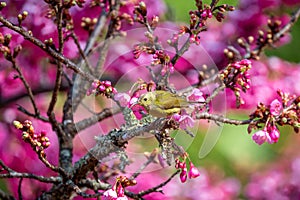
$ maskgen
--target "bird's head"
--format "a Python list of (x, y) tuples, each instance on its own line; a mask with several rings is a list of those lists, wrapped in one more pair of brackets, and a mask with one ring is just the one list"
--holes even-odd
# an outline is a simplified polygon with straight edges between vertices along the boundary
[(139, 104), (145, 107), (146, 108), (148, 108), (154, 103), (155, 99), (155, 94), (153, 92), (149, 92), (144, 94), (139, 98), (138, 104)]

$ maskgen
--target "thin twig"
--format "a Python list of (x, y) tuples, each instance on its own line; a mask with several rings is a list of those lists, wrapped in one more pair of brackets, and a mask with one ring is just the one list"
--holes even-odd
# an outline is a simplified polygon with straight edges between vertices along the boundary
[(62, 182), (62, 181), (61, 177), (48, 177), (33, 175), (35, 174), (25, 173), (11, 172), (8, 174), (0, 174), (0, 178), (25, 178), (38, 180), (38, 181), (46, 183), (53, 183), (57, 184)]
[(196, 118), (199, 119), (205, 119), (212, 120), (216, 122), (220, 122), (226, 124), (239, 125), (243, 125), (250, 124), (255, 121), (251, 120), (253, 119), (243, 120), (237, 120), (226, 118), (224, 116), (212, 114), (206, 113), (200, 113), (198, 114), (197, 114)]
[(85, 179), (84, 179), (80, 181), (79, 180), (78, 186), (82, 186), (87, 187), (93, 190), (107, 190), (111, 188), (111, 185), (110, 184), (95, 180), (94, 180), (87, 178)]
[(38, 180), (38, 181), (48, 183), (60, 183), (62, 182), (62, 178), (60, 177), (49, 177), (39, 176), (29, 173), (20, 173), (15, 171), (7, 166), (0, 160), (0, 167), (1, 165), (3, 169), (9, 173), (4, 174), (0, 174), (0, 178), (26, 178)]
[(181, 56), (188, 50), (190, 46), (190, 42), (189, 38), (188, 38), (178, 52), (176, 52), (176, 53), (172, 59), (171, 58), (171, 62), (174, 66), (175, 65), (177, 61), (180, 57)]
[(73, 189), (78, 195), (83, 197), (84, 198), (93, 198), (98, 197), (104, 194), (102, 193), (104, 192), (97, 192), (93, 194), (89, 194), (82, 191), (73, 181), (69, 180), (66, 184), (71, 186)]
[(219, 0), (212, 0), (211, 4), (210, 5), (210, 6), (213, 11), (214, 7), (216, 7), (217, 3), (218, 5)]
[(206, 98), (205, 103), (207, 104), (215, 97), (223, 90), (226, 88), (225, 84), (222, 83), (221, 85), (214, 89), (212, 94)]
[(116, 114), (122, 111), (121, 110), (119, 107), (117, 107), (113, 109), (109, 109), (107, 108), (103, 109), (100, 113), (96, 114), (91, 117), (84, 119), (76, 123), (76, 125), (75, 125), (78, 132), (79, 132), (93, 125), (98, 122), (103, 120)]
[(48, 122), (48, 123), (50, 122), (48, 118), (43, 116), (37, 116), (33, 113), (30, 112), (20, 105), (19, 104), (17, 109), (21, 112), (22, 112), (27, 115), (35, 118), (40, 120), (44, 122)]
[(25, 87), (25, 89), (26, 89), (31, 102), (34, 109), (35, 115), (35, 116), (39, 116), (40, 114), (40, 112), (35, 102), (32, 90), (25, 78), (21, 70), (16, 64), (15, 60), (13, 58), (11, 61), (13, 68), (17, 71), (18, 75), (18, 79), (19, 77)]
[(23, 200), (22, 192), (21, 187), (22, 189), (22, 184), (23, 178), (21, 177), (19, 181), (18, 188), (18, 192), (19, 200)]
[(150, 163), (154, 162), (155, 159), (157, 155), (155, 152), (154, 154), (150, 154), (150, 155), (145, 163), (142, 165), (140, 167), (135, 173), (131, 175), (130, 179), (134, 179), (138, 176), (139, 176), (140, 174)]
[(85, 61), (85, 65), (87, 68), (90, 74), (91, 73), (92, 73), (93, 70), (92, 67), (89, 62), (86, 55), (80, 45), (79, 42), (78, 38), (74, 31), (72, 31), (71, 36), (73, 38), (74, 42), (75, 43), (80, 54), (82, 59)]
[[(278, 41), (283, 36), (288, 32), (289, 32), (295, 23), (296, 23), (300, 16), (300, 8), (298, 8), (293, 15), (292, 15), (290, 20), (279, 32), (274, 35), (272, 44), (273, 44)], [(243, 57), (248, 59), (251, 58), (252, 54), (257, 55), (259, 55), (267, 46), (268, 48), (268, 43), (262, 43), (261, 45), (257, 46), (258, 47), (250, 52), (246, 52), (248, 53)]]
[[(58, 60), (57, 67), (56, 77), (54, 89), (52, 93), (52, 95), (47, 112), (47, 116), (48, 115), (51, 122), (53, 122), (55, 123), (52, 123), (53, 127), (57, 124), (54, 113), (53, 112), (55, 105), (57, 101), (58, 93), (61, 85), (63, 72), (62, 63), (59, 61)], [(61, 54), (63, 54), (63, 49), (64, 45), (63, 34), (62, 25), (63, 11), (64, 9), (61, 4), (58, 4), (57, 21), (58, 38), (59, 42), (59, 47), (58, 52)]]
[(178, 174), (179, 174), (180, 170), (178, 170), (170, 176), (167, 180), (154, 187), (144, 191), (138, 192), (140, 193), (135, 194), (126, 190), (125, 189), (125, 194), (130, 197), (136, 199), (140, 199), (144, 196), (151, 193), (156, 192), (161, 192), (163, 191), (158, 191), (158, 189), (159, 189), (166, 185)]
[(89, 53), (94, 46), (98, 38), (98, 37), (103, 29), (106, 23), (107, 18), (108, 14), (105, 10), (106, 9), (102, 9), (102, 11), (97, 20), (97, 22), (92, 33), (91, 34), (87, 42), (84, 51), (84, 53), (87, 57)]

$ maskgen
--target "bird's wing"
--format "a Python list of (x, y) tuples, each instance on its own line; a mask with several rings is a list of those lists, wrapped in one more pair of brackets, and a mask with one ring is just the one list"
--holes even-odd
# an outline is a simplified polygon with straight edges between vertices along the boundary
[(169, 109), (176, 108), (180, 108), (188, 105), (188, 103), (184, 98), (172, 93), (164, 91), (156, 91), (155, 104), (156, 105), (157, 105), (163, 109)]

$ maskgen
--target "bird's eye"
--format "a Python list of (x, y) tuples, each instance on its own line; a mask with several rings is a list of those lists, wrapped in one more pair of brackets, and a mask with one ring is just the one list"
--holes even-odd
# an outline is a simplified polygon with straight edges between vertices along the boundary
[(145, 101), (147, 101), (147, 98), (142, 99)]

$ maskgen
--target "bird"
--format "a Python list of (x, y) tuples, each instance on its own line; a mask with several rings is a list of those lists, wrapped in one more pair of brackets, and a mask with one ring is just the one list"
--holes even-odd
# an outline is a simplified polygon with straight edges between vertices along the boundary
[(155, 90), (157, 91), (148, 92), (140, 96), (139, 101), (138, 99), (138, 104), (144, 107), (149, 114), (155, 117), (168, 117), (172, 115), (180, 112), (182, 108), (188, 108), (190, 104), (186, 99), (185, 97), (172, 93), (168, 91), (159, 90)]

